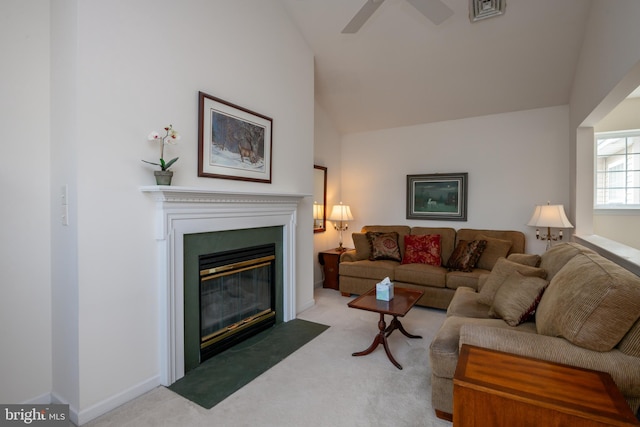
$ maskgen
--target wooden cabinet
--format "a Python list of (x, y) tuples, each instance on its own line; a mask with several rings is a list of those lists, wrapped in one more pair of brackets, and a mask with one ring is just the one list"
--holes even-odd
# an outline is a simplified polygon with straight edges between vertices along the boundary
[(318, 252), (319, 262), (323, 267), (324, 277), (323, 287), (338, 290), (339, 288), (339, 268), (340, 256), (345, 250), (339, 251), (335, 249)]
[(454, 427), (474, 426), (481, 427), (489, 426), (496, 427), (530, 426), (561, 427), (571, 426), (590, 427), (617, 426), (636, 426), (640, 425), (609, 374), (467, 345), (463, 344), (454, 378), (454, 396), (453, 423)]

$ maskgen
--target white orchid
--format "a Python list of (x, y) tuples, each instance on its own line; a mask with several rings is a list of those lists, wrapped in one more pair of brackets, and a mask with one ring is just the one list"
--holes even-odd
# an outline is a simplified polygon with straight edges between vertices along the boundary
[(158, 166), (164, 171), (169, 169), (179, 158), (179, 156), (165, 163), (164, 156), (164, 148), (165, 144), (169, 144), (173, 145), (177, 143), (178, 140), (180, 140), (180, 135), (173, 128), (171, 124), (164, 128), (166, 133), (163, 138), (158, 132), (152, 131), (148, 136), (148, 141), (160, 141), (161, 143), (160, 163), (155, 163), (142, 160), (143, 162)]

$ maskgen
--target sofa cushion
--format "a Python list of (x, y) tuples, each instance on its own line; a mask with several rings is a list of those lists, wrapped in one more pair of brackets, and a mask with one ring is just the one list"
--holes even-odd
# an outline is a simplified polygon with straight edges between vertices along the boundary
[(513, 271), (496, 292), (493, 303), (489, 312), (490, 316), (502, 318), (505, 322), (511, 326), (516, 326), (530, 319), (533, 315), (548, 284), (547, 280), (537, 277), (525, 276), (517, 271)]
[(546, 278), (546, 273), (544, 269), (528, 266), (507, 260), (506, 258), (500, 258), (496, 263), (486, 280), (479, 293), (479, 301), (484, 304), (491, 306), (493, 302), (496, 293), (500, 287), (511, 274), (516, 271), (520, 272), (522, 275), (535, 277)]
[(460, 240), (457, 245), (448, 261), (447, 266), (448, 269), (454, 271), (462, 271), (469, 272), (476, 266), (477, 262), (486, 246), (487, 241), (481, 240), (474, 240), (470, 241), (464, 240)]
[(507, 260), (526, 265), (533, 267), (540, 267), (541, 259), (540, 255), (534, 254), (526, 254), (514, 253), (507, 256)]
[(401, 264), (408, 264), (415, 263), (422, 264), (427, 264), (435, 266), (441, 266), (441, 245), (440, 247), (441, 237), (438, 233), (431, 235), (404, 235), (405, 251)]
[(447, 273), (446, 278), (446, 287), (452, 289), (457, 289), (460, 287), (469, 287), (475, 290), (477, 290), (480, 277), (486, 274), (490, 271), (479, 269), (474, 269), (469, 272), (455, 271), (451, 271)]
[(537, 329), (539, 334), (563, 337), (575, 345), (597, 351), (609, 351), (621, 340), (640, 316), (640, 277), (597, 254), (582, 252), (570, 259), (563, 268), (558, 271), (551, 281), (538, 307), (536, 314)]
[(394, 280), (395, 276), (394, 275), (395, 267), (399, 265), (398, 261), (384, 260), (375, 261), (365, 260), (359, 260), (361, 261), (349, 262), (341, 262), (339, 265), (339, 272), (340, 276), (345, 276), (356, 277), (366, 279), (370, 279), (381, 280), (388, 276), (390, 280)]
[(371, 253), (370, 249), (370, 245), (365, 233), (352, 233), (352, 238), (354, 246), (356, 253), (356, 260), (362, 260), (369, 259)]
[[(453, 378), (458, 360), (458, 354), (460, 342), (460, 333), (463, 326), (468, 324), (481, 325), (491, 328), (510, 329), (515, 329), (508, 325), (501, 319), (481, 318), (472, 318), (455, 316), (451, 316), (446, 318), (430, 345), (429, 355), (433, 374), (439, 377), (446, 378)], [(535, 331), (535, 325), (532, 323), (527, 323), (517, 327), (518, 330)]]
[(367, 232), (366, 235), (370, 245), (370, 251), (369, 260), (386, 260), (401, 261), (402, 257), (400, 252), (397, 232), (390, 232), (386, 233), (382, 232)]
[(595, 252), (581, 245), (571, 242), (564, 242), (553, 246), (541, 256), (541, 260), (540, 267), (547, 271), (547, 280), (551, 281), (557, 272), (567, 264), (567, 262), (579, 253), (588, 253), (595, 254)]
[(487, 236), (483, 234), (479, 234), (475, 236), (475, 240), (484, 240), (487, 242), (486, 246), (477, 262), (477, 267), (486, 270), (491, 270), (494, 266), (497, 260), (502, 257), (507, 257), (513, 243), (509, 240), (499, 239)]
[(452, 316), (456, 316), (474, 318), (490, 318), (489, 313), (490, 307), (478, 302), (478, 294), (474, 289), (467, 287), (458, 287), (447, 309), (447, 317)]
[(468, 229), (463, 228), (457, 231), (456, 237), (457, 241), (464, 240), (474, 240), (479, 233), (489, 237), (504, 240), (508, 240), (512, 242), (512, 246), (509, 253), (525, 253), (525, 241), (526, 239), (524, 233), (519, 231), (499, 230)]
[(403, 282), (432, 287), (443, 288), (445, 287), (447, 270), (443, 267), (426, 264), (401, 264), (396, 267), (394, 271), (395, 279), (399, 282)]

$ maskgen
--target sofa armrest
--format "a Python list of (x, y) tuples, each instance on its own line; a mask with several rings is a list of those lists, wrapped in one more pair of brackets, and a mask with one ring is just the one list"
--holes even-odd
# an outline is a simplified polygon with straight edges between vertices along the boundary
[(605, 352), (600, 352), (586, 349), (572, 344), (563, 338), (541, 335), (534, 333), (510, 329), (502, 329), (473, 324), (466, 324), (461, 327), (459, 345), (467, 344), (568, 365), (609, 373), (624, 396), (640, 397), (640, 359), (623, 353), (617, 349)]
[(355, 249), (351, 249), (346, 251), (340, 255), (340, 262), (353, 262), (359, 260), (356, 256), (356, 251)]

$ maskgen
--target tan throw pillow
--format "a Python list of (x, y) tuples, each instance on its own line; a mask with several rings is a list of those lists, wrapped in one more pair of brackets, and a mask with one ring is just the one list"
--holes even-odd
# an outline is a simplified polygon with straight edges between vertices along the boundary
[(597, 254), (579, 253), (566, 263), (554, 276), (539, 305), (536, 314), (536, 326), (538, 334), (563, 337), (574, 345), (596, 351), (609, 351), (622, 340), (640, 316), (640, 277)]
[(541, 260), (541, 256), (536, 254), (527, 254), (515, 253), (508, 255), (507, 259), (514, 262), (533, 267), (540, 267)]
[(546, 278), (546, 272), (544, 269), (532, 267), (510, 261), (505, 258), (499, 258), (491, 272), (488, 276), (478, 296), (478, 302), (490, 306), (492, 305), (496, 293), (500, 287), (511, 274), (516, 271), (520, 272), (524, 276), (533, 277)]
[(508, 240), (497, 239), (480, 234), (475, 236), (475, 240), (484, 240), (487, 242), (486, 247), (482, 253), (477, 263), (477, 267), (481, 269), (490, 270), (492, 269), (499, 258), (507, 256), (512, 245), (512, 242)]
[(470, 241), (460, 240), (450, 257), (447, 264), (447, 268), (451, 271), (457, 271), (470, 272), (476, 266), (477, 262), (486, 246), (486, 241), (482, 240), (476, 240)]
[(530, 319), (533, 315), (548, 284), (546, 280), (538, 277), (524, 276), (517, 271), (514, 271), (499, 288), (495, 295), (493, 303), (489, 312), (491, 316), (502, 318), (509, 326), (516, 326)]
[(396, 232), (382, 233), (384, 232), (367, 232), (366, 235), (370, 245), (370, 253), (369, 260), (388, 260), (401, 261), (401, 256), (398, 241), (399, 234)]
[(356, 258), (359, 260), (364, 260), (369, 259), (371, 251), (370, 250), (370, 245), (365, 233), (356, 233), (352, 233), (352, 238), (356, 252)]

